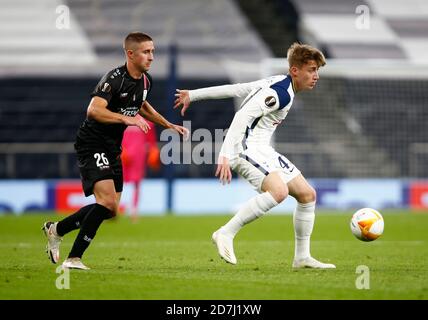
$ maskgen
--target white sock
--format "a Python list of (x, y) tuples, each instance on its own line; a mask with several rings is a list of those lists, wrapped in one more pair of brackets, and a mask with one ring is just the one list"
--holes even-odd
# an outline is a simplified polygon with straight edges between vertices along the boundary
[(245, 203), (228, 223), (221, 228), (223, 232), (227, 234), (233, 238), (241, 228), (245, 225), (258, 218), (263, 215), (278, 204), (269, 192), (265, 192), (260, 194), (259, 194), (249, 200)]
[(298, 203), (293, 215), (293, 221), (295, 232), (295, 259), (302, 259), (310, 257), (310, 238), (313, 228), (315, 217), (315, 201), (309, 203), (301, 204), (303, 203)]

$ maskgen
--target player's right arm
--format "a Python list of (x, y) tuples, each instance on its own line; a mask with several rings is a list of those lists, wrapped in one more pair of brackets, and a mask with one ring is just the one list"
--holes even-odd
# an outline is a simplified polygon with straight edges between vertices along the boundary
[(202, 100), (217, 99), (229, 98), (234, 97), (244, 97), (256, 86), (261, 84), (258, 80), (254, 82), (246, 83), (241, 83), (229, 85), (216, 86), (191, 90), (184, 90), (176, 89), (175, 97), (176, 97), (174, 108), (182, 106), (181, 114), (183, 117), (186, 110), (187, 110), (191, 102)]
[(113, 112), (107, 109), (108, 104), (107, 100), (101, 97), (97, 96), (93, 96), (88, 107), (87, 112), (87, 116), (89, 119), (93, 119), (101, 123), (117, 123), (124, 124), (128, 126), (136, 126), (140, 128), (143, 132), (147, 133), (150, 128), (146, 121), (140, 117), (132, 117)]
[(235, 97), (242, 98), (247, 96), (253, 89), (268, 86), (273, 82), (278, 81), (279, 77), (283, 78), (285, 76), (276, 76), (264, 79), (256, 81), (245, 83), (240, 83), (234, 84), (209, 87), (192, 90), (184, 90), (176, 89), (174, 108), (182, 106), (181, 113), (183, 117), (185, 112), (189, 107), (191, 102), (203, 100), (217, 99), (221, 99)]

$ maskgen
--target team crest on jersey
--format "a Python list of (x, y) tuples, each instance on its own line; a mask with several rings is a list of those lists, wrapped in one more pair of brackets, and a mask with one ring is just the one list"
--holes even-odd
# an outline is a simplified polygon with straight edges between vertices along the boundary
[(276, 102), (276, 98), (273, 96), (268, 96), (265, 100), (265, 105), (270, 108), (271, 107), (275, 106)]
[(105, 82), (102, 88), (102, 92), (109, 93), (111, 90), (111, 85), (110, 87), (109, 83)]

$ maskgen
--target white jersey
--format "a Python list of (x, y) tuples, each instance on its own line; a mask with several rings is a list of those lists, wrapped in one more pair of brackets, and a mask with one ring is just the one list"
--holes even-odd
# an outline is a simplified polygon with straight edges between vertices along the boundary
[(219, 155), (232, 159), (237, 157), (246, 149), (251, 148), (270, 147), (270, 142), (273, 134), (277, 126), (284, 120), (290, 109), (294, 98), (294, 92), (290, 75), (279, 75), (252, 82), (190, 90), (189, 95), (191, 102), (200, 100), (225, 98), (234, 97), (246, 97), (241, 106), (240, 110), (236, 113), (228, 131)]

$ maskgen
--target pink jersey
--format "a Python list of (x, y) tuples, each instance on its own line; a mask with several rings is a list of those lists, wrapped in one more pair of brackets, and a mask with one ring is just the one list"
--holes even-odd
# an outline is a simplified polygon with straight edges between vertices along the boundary
[(135, 126), (130, 126), (125, 130), (122, 145), (122, 153), (123, 175), (125, 182), (139, 182), (143, 177), (144, 179), (146, 173), (147, 159), (149, 149), (157, 146), (155, 125), (149, 121), (146, 120), (151, 129), (146, 134), (142, 130)]

